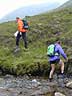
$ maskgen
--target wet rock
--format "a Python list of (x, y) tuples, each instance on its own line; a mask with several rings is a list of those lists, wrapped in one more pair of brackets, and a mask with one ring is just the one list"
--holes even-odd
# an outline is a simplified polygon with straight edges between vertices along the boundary
[[(23, 77), (24, 76), (20, 77), (16, 77), (18, 78), (7, 76), (8, 77), (5, 76), (4, 78), (0, 78), (0, 96), (55, 96), (50, 94), (54, 94), (56, 92), (64, 93), (66, 96), (72, 96), (71, 93), (72, 95), (72, 90), (68, 88), (64, 87), (66, 88), (63, 88), (58, 86), (59, 84), (57, 81), (57, 77), (58, 76), (54, 75), (54, 78), (52, 82), (50, 82), (46, 79), (40, 78), (38, 77), (34, 79), (34, 78), (33, 76), (30, 80), (27, 76)], [(70, 81), (72, 80), (70, 77), (70, 79), (68, 78), (69, 82)], [(65, 96), (63, 95), (56, 95), (59, 96)]]
[(48, 86), (42, 86), (44, 87), (41, 86), (39, 90), (37, 90), (30, 95), (33, 96), (45, 96), (47, 94), (47, 96), (48, 96), (48, 94), (53, 94), (54, 92), (53, 88), (52, 88)]
[(23, 78), (27, 79), (30, 79), (31, 74), (27, 74), (29, 75), (25, 75), (21, 78), (25, 79)]
[(71, 81), (67, 83), (66, 86), (67, 88), (71, 88), (72, 90), (72, 81)]
[(64, 78), (64, 84), (67, 84), (69, 80), (67, 79), (69, 78)]
[(47, 86), (51, 86), (50, 87), (54, 86), (58, 86), (58, 85), (57, 81), (53, 81), (51, 82), (47, 82)]
[(5, 86), (5, 80), (2, 78), (0, 78), (0, 88), (6, 87)]
[(58, 86), (64, 88), (65, 86), (63, 79), (59, 79), (58, 82)]
[(37, 96), (44, 95), (44, 93), (40, 90), (38, 90), (36, 91), (29, 96)]
[(55, 91), (53, 87), (47, 86), (43, 86), (43, 88), (41, 88), (42, 92), (45, 94), (50, 93), (54, 93), (54, 91)]
[(0, 75), (4, 74), (3, 73), (1, 69), (0, 71)]
[(59, 75), (57, 80), (58, 84), (58, 86), (63, 88), (64, 87), (65, 87), (64, 81), (64, 77), (65, 76)]
[(59, 92), (55, 92), (55, 96), (67, 96)]
[(36, 84), (40, 85), (42, 84), (35, 79), (34, 80), (33, 78), (32, 83), (36, 83)]
[(5, 89), (0, 89), (0, 96), (18, 96), (18, 95), (17, 91), (13, 89), (9, 90)]
[(4, 79), (14, 79), (13, 75), (8, 75), (8, 73), (5, 77), (4, 75)]
[(54, 80), (57, 80), (58, 78), (57, 74), (54, 74), (53, 76)]
[(37, 87), (42, 84), (35, 79), (33, 79), (32, 82), (32, 87)]

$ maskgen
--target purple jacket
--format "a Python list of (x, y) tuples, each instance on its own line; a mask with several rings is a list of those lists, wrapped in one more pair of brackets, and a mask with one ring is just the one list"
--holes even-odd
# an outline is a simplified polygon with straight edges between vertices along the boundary
[(53, 61), (59, 59), (60, 59), (60, 55), (62, 55), (64, 58), (65, 60), (67, 57), (62, 48), (58, 43), (55, 44), (56, 48), (55, 46), (55, 52), (58, 52), (59, 55), (58, 56), (54, 56), (49, 58), (49, 61)]

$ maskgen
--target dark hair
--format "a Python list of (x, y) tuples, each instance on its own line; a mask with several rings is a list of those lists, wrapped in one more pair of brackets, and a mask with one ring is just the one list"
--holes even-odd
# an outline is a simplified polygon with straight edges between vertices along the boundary
[(62, 41), (58, 38), (57, 37), (56, 41), (59, 45), (61, 42)]
[(16, 17), (16, 19), (19, 19), (19, 17)]

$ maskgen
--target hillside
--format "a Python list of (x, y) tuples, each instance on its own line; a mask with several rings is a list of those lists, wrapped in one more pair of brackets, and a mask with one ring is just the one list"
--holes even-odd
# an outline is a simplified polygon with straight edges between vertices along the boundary
[[(21, 48), (20, 52), (16, 53), (12, 52), (14, 51), (15, 44), (15, 40), (14, 33), (17, 29), (16, 28), (16, 24), (13, 20), (13, 22), (4, 23), (0, 24), (0, 68), (3, 72), (15, 74), (19, 75), (20, 74), (28, 74), (37, 75), (48, 74), (49, 68), (48, 60), (46, 54), (48, 44), (49, 44), (56, 41), (57, 37), (58, 39), (59, 37), (62, 42), (62, 45), (64, 50), (69, 58), (72, 58), (72, 12), (71, 14), (72, 9), (66, 9), (68, 8), (64, 9), (54, 12), (47, 13), (30, 17), (27, 17), (27, 21), (28, 19), (31, 23), (30, 28), (30, 32), (28, 32), (28, 41), (29, 51), (27, 52), (26, 53), (23, 49), (23, 43), (24, 42), (20, 41), (20, 48)], [(69, 66), (70, 66), (68, 70), (69, 73), (72, 73), (72, 67), (70, 63), (69, 62)]]
[(72, 8), (72, 0), (70, 0), (68, 1), (61, 6), (61, 8)]

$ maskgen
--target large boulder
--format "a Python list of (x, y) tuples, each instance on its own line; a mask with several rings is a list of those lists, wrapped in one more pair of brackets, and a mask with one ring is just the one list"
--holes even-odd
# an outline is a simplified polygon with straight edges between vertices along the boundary
[(71, 88), (72, 90), (72, 81), (69, 81), (66, 85), (67, 88)]
[(67, 96), (59, 92), (55, 92), (55, 95), (53, 96)]

